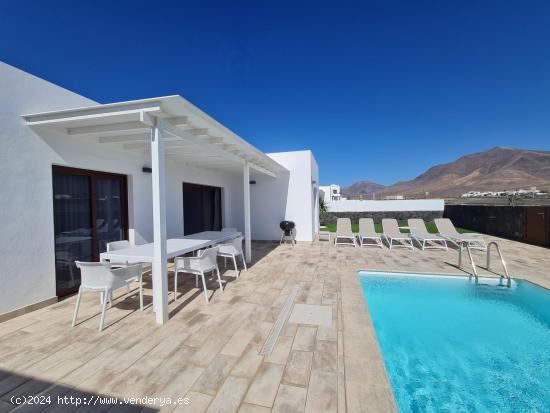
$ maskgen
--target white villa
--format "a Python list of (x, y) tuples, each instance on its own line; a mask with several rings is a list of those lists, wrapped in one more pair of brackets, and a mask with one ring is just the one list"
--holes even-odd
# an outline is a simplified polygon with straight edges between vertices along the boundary
[(320, 198), (324, 200), (324, 202), (328, 203), (334, 201), (338, 201), (345, 198), (341, 196), (341, 190), (340, 186), (335, 184), (330, 184), (332, 185), (324, 186), (320, 186), (319, 189), (319, 194)]
[(318, 230), (318, 166), (310, 150), (265, 154), (180, 96), (157, 97), (132, 101), (101, 104), (0, 62), (0, 169), (2, 173), (0, 228), (0, 254), (1, 270), (0, 319), (55, 302), (59, 297), (75, 292), (79, 284), (79, 275), (73, 261), (98, 261), (108, 242), (127, 239), (135, 245), (154, 242), (153, 279), (155, 300), (159, 300), (156, 317), (158, 323), (166, 322), (166, 240), (204, 231), (232, 227), (244, 234), (246, 259), (251, 260), (251, 240), (279, 240), (281, 232), (279, 222), (286, 219), (296, 222), (296, 241), (313, 241)]

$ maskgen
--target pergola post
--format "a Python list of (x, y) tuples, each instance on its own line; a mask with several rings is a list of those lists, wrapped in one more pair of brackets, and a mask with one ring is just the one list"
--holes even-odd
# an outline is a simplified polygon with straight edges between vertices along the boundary
[(151, 129), (151, 144), (152, 178), (153, 218), (154, 240), (154, 258), (152, 264), (153, 300), (153, 307), (157, 324), (163, 324), (168, 320), (167, 283), (167, 264), (166, 241), (166, 208), (165, 171), (165, 158), (163, 137), (162, 122), (157, 119)]
[(245, 161), (243, 167), (243, 182), (244, 204), (244, 226), (245, 248), (245, 256), (246, 262), (250, 263), (252, 258), (251, 245), (251, 239), (250, 206), (250, 168), (248, 162), (249, 161)]

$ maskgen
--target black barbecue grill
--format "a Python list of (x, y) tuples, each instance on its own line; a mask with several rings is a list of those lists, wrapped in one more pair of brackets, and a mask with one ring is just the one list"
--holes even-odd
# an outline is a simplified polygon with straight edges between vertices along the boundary
[(284, 242), (289, 241), (294, 245), (295, 241), (295, 224), (293, 221), (289, 221), (285, 220), (286, 221), (281, 221), (279, 226), (282, 231), (282, 233), (280, 243)]

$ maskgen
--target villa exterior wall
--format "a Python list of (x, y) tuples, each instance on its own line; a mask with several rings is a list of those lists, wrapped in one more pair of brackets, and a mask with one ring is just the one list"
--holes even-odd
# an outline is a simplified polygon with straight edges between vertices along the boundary
[(0, 282), (1, 286), (0, 314), (11, 310), (55, 297), (53, 217), (51, 169), (52, 163), (60, 157), (55, 150), (26, 127), (20, 115), (24, 113), (92, 105), (93, 101), (41, 80), (0, 62), (0, 145), (0, 172), (2, 176), (1, 192), (0, 225), (2, 231), (0, 237)]
[[(0, 62), (0, 145), (0, 170), (2, 174), (0, 220), (0, 251), (1, 273), (0, 314), (56, 298), (53, 207), (52, 164), (122, 174), (128, 176), (128, 197), (129, 239), (138, 244), (153, 241), (153, 231), (151, 174), (141, 171), (144, 166), (151, 166), (149, 157), (142, 152), (133, 152), (111, 148), (103, 144), (76, 139), (52, 132), (34, 130), (27, 126), (20, 115), (31, 113), (94, 105), (96, 102)], [(279, 240), (279, 221), (285, 218), (295, 220), (299, 227), (298, 240), (312, 240), (315, 234), (311, 187), (313, 158), (310, 151), (272, 155), (291, 171), (274, 179), (264, 176), (257, 178), (257, 185), (252, 185), (252, 213), (251, 217), (252, 239)], [(166, 159), (166, 189), (167, 237), (183, 236), (183, 206), (182, 183), (185, 182), (222, 187), (223, 224), (244, 231), (243, 177), (241, 171), (230, 173), (188, 166)], [(266, 189), (255, 192), (254, 188)]]
[[(0, 153), (0, 169), (3, 179), (0, 189), (2, 204), (0, 218), (0, 260), (2, 267), (0, 278), (3, 293), (0, 300), (0, 314), (55, 297), (55, 269), (52, 176), (52, 164), (122, 174), (128, 176), (129, 239), (138, 244), (153, 241), (153, 226), (151, 194), (151, 174), (143, 173), (142, 166), (150, 166), (150, 160), (142, 153), (117, 150), (95, 143), (72, 139), (53, 133), (37, 133), (25, 125), (21, 114), (97, 104), (95, 102), (0, 62), (0, 142), (2, 146)], [(180, 165), (167, 160), (166, 179), (167, 237), (183, 236), (183, 206), (182, 183), (187, 182), (223, 187), (223, 225), (239, 228), (242, 232), (244, 226), (243, 207), (243, 183), (241, 174), (230, 174)]]
[(273, 153), (267, 154), (290, 171), (287, 173), (283, 173), (275, 178), (263, 177), (256, 179), (256, 184), (251, 185), (251, 202), (252, 238), (258, 240), (268, 240), (279, 239), (281, 235), (279, 224), (283, 219), (296, 222), (296, 241), (311, 241), (315, 238), (317, 231), (317, 222), (316, 218), (318, 205), (317, 196), (315, 192), (318, 180), (318, 166), (310, 150), (304, 151)]

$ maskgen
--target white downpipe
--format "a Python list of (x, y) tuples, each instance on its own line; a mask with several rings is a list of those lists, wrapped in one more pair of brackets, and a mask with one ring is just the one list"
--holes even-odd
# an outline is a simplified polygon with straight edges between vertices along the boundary
[(161, 120), (156, 120), (154, 125), (151, 129), (151, 145), (152, 179), (153, 215), (154, 249), (154, 258), (152, 264), (153, 300), (154, 311), (157, 324), (164, 324), (168, 319), (168, 308), (167, 265), (166, 242), (166, 199), (165, 176), (165, 157), (162, 124)]
[(243, 168), (243, 182), (244, 204), (244, 216), (245, 256), (246, 262), (250, 263), (252, 258), (251, 247), (251, 225), (250, 202), (250, 181), (249, 166), (248, 161), (245, 161)]

